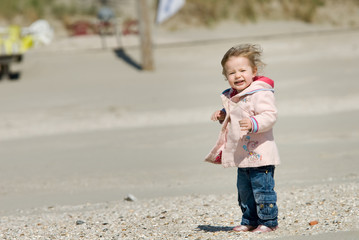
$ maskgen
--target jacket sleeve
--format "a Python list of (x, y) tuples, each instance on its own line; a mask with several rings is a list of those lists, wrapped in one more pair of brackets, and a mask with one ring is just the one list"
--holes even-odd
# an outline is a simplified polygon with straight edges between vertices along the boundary
[(275, 100), (274, 93), (271, 91), (262, 91), (254, 94), (252, 100), (253, 101), (254, 115), (250, 117), (252, 124), (252, 133), (258, 133), (265, 132), (271, 129), (274, 125), (277, 119), (277, 109), (275, 105)]

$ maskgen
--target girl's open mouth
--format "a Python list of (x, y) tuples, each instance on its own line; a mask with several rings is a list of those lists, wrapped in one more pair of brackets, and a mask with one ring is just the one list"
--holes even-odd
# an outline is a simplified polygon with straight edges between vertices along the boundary
[(240, 85), (244, 83), (244, 80), (239, 80), (241, 81), (235, 81), (234, 84), (236, 85)]

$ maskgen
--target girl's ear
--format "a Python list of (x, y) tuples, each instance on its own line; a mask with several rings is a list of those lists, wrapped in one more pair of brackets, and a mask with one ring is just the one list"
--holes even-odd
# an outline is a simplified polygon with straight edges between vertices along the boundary
[(257, 68), (258, 67), (253, 67), (253, 73), (256, 77), (258, 71)]

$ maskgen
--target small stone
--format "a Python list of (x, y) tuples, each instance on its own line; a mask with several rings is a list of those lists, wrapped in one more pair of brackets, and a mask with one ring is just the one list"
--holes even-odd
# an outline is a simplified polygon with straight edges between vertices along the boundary
[(317, 225), (318, 223), (318, 221), (316, 220), (312, 221), (308, 224), (311, 226)]
[(124, 200), (128, 201), (133, 202), (137, 201), (137, 199), (134, 195), (130, 194), (128, 194)]
[(76, 225), (81, 225), (85, 223), (85, 222), (81, 220), (77, 220), (76, 223)]

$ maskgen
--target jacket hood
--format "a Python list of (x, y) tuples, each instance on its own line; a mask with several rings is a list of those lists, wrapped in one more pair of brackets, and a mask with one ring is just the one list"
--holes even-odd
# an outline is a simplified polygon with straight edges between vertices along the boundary
[(266, 90), (267, 91), (269, 90), (274, 92), (274, 81), (271, 79), (267, 77), (261, 76), (256, 76), (253, 80), (253, 82), (249, 87), (245, 89), (241, 92), (237, 94), (235, 94), (234, 95), (232, 87), (224, 91), (223, 92), (222, 94), (229, 96), (230, 99), (233, 96), (241, 97), (242, 96), (254, 93), (254, 92)]
[(271, 79), (267, 77), (263, 76), (257, 76), (253, 79), (254, 83), (256, 81), (260, 81), (266, 83), (272, 87), (273, 89), (274, 87), (274, 81)]
[(252, 84), (247, 88), (243, 90), (243, 91), (239, 93), (240, 95), (257, 90), (262, 90), (266, 89), (274, 90), (274, 81), (266, 77), (264, 77), (258, 76), (260, 77), (255, 77)]

